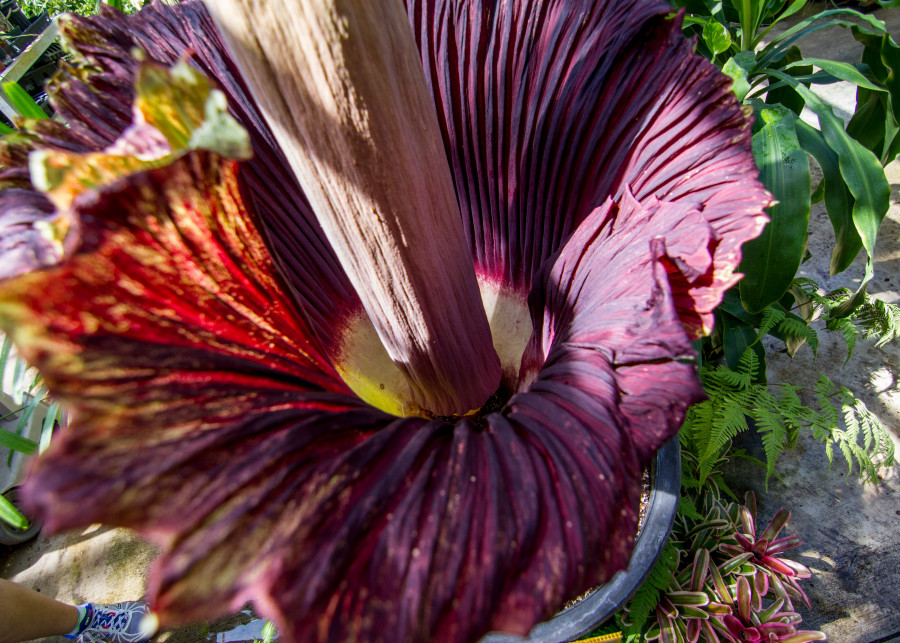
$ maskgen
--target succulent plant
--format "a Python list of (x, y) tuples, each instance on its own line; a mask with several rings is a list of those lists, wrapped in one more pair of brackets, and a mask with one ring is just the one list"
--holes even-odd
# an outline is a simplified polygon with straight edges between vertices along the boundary
[(693, 498), (690, 494), (676, 521), (672, 537), (678, 548), (660, 564), (669, 566), (650, 575), (655, 584), (638, 592), (620, 620), (626, 633), (662, 643), (705, 643), (776, 642), (803, 643), (826, 638), (823, 632), (797, 629), (803, 619), (794, 609), (793, 600), (809, 601), (797, 582), (812, 575), (805, 566), (780, 556), (784, 552), (801, 544), (799, 536), (778, 538), (791, 513), (781, 508), (760, 536), (756, 535), (757, 512), (755, 495), (747, 493), (744, 505), (724, 500), (718, 485), (704, 485)]
[(740, 531), (733, 534), (732, 538), (735, 544), (724, 542), (718, 547), (721, 552), (730, 556), (731, 561), (738, 560), (756, 570), (755, 576), (758, 580), (755, 587), (754, 596), (763, 596), (767, 594), (769, 584), (777, 596), (784, 599), (787, 607), (793, 609), (792, 599), (799, 600), (809, 608), (811, 602), (796, 581), (811, 577), (811, 571), (805, 566), (795, 561), (780, 557), (782, 553), (801, 544), (799, 536), (777, 537), (790, 517), (790, 512), (783, 508), (777, 512), (760, 536), (756, 536), (757, 513), (755, 495), (749, 491), (745, 497), (745, 505), (738, 508)]

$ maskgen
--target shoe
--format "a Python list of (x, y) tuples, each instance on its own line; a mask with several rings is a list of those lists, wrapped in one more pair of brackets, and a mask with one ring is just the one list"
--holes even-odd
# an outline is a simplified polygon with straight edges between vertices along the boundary
[(143, 643), (152, 639), (153, 632), (142, 626), (145, 616), (149, 614), (149, 607), (147, 603), (140, 601), (136, 602), (124, 602), (111, 605), (87, 604), (87, 611), (82, 628), (76, 638), (77, 643)]

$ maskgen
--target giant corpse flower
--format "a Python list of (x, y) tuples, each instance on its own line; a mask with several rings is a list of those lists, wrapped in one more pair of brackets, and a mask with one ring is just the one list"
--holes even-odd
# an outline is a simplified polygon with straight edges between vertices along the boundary
[[(472, 641), (493, 629), (520, 633), (626, 565), (634, 540), (641, 472), (702, 393), (691, 362), (691, 341), (708, 330), (722, 293), (736, 282), (741, 243), (760, 233), (769, 197), (756, 181), (747, 121), (722, 75), (692, 51), (665, 2), (408, 0), (398, 22), (391, 2), (252, 3), (255, 19), (233, 21), (189, 0), (174, 6), (156, 4), (129, 18), (106, 9), (97, 17), (64, 19), (61, 32), (73, 58), (52, 83), (52, 102), (64, 122), (30, 122), (2, 145), (0, 321), (70, 413), (70, 423), (34, 467), (25, 493), (52, 530), (100, 522), (131, 527), (161, 546), (148, 592), (162, 626), (218, 616), (252, 600), (289, 641)], [(327, 8), (329, 21), (300, 20), (308, 6)], [(308, 91), (337, 79), (338, 91)], [(241, 33), (250, 22), (264, 31)]]

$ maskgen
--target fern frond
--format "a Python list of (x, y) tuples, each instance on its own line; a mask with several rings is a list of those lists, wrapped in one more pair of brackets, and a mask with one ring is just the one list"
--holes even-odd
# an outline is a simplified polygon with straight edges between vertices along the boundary
[(818, 343), (818, 333), (811, 327), (800, 317), (793, 315), (786, 315), (779, 323), (777, 327), (779, 331), (789, 338), (793, 338), (799, 340), (804, 340), (809, 344), (813, 351), (814, 355), (817, 355)]
[(668, 588), (674, 577), (678, 564), (680, 555), (678, 549), (671, 539), (666, 544), (660, 557), (644, 582), (639, 587), (627, 605), (628, 619), (625, 634), (632, 634), (640, 633), (647, 621), (650, 615), (655, 609), (658, 602), (660, 593)]
[(785, 317), (785, 311), (779, 307), (768, 306), (763, 312), (763, 316), (759, 326), (759, 335), (762, 336), (767, 334), (772, 330), (776, 328)]
[(783, 418), (777, 413), (765, 407), (757, 407), (754, 411), (754, 419), (757, 424), (766, 456), (766, 475), (765, 482), (766, 486), (775, 469), (775, 465), (779, 457), (783, 452), (786, 446), (788, 434)]
[(868, 340), (876, 339), (876, 347), (880, 347), (900, 336), (900, 306), (889, 304), (883, 301), (871, 298), (867, 299), (857, 312), (855, 321), (864, 329), (864, 338)]

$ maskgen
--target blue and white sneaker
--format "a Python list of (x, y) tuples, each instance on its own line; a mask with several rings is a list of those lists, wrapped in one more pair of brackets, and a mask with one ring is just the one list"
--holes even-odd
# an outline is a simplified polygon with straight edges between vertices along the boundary
[(146, 643), (155, 633), (155, 619), (150, 614), (148, 603), (138, 601), (136, 602), (125, 602), (109, 605), (85, 604), (86, 612), (78, 631), (74, 637), (78, 643)]

